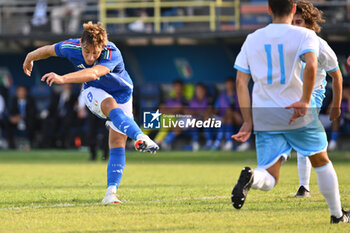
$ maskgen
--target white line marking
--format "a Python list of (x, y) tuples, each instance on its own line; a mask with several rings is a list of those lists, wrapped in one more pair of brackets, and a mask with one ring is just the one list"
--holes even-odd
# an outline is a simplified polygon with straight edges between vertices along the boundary
[[(68, 203), (63, 203), (51, 205), (36, 205), (24, 206), (14, 207), (16, 206), (8, 207), (4, 207), (0, 208), (0, 211), (5, 210), (14, 210), (35, 209), (52, 208), (73, 207), (80, 207), (105, 205), (107, 205), (100, 202), (97, 202), (93, 203), (82, 203), (78, 204)], [(122, 200), (123, 203), (142, 203), (163, 202), (171, 202), (192, 201), (208, 200), (219, 199), (228, 199), (229, 201), (229, 196), (214, 196), (210, 197), (188, 197), (184, 198), (166, 199), (146, 200), (145, 201), (141, 200), (134, 201), (132, 200)]]

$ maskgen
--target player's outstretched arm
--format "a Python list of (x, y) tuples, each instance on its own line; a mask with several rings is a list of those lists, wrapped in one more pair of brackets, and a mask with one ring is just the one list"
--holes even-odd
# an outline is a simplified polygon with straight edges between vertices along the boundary
[(50, 73), (45, 74), (41, 79), (42, 82), (46, 82), (51, 87), (53, 83), (57, 84), (72, 83), (82, 83), (92, 81), (97, 79), (100, 77), (105, 75), (111, 71), (106, 66), (100, 65), (96, 65), (91, 68), (89, 68), (67, 74), (62, 76), (52, 72)]
[(343, 78), (340, 69), (338, 68), (337, 70), (331, 73), (327, 73), (332, 77), (332, 81), (333, 97), (332, 104), (331, 108), (330, 115), (329, 119), (332, 121), (336, 119), (340, 116), (341, 112), (340, 106), (341, 104), (342, 92), (342, 88)]
[(303, 74), (303, 92), (302, 96), (300, 100), (284, 108), (289, 109), (294, 109), (293, 115), (288, 123), (291, 124), (297, 120), (298, 118), (303, 116), (306, 114), (311, 101), (311, 94), (312, 94), (316, 76), (317, 70), (317, 58), (316, 54), (312, 52), (309, 52), (304, 54), (305, 64), (306, 62), (305, 68)]
[(33, 67), (34, 60), (35, 61), (48, 58), (53, 56), (57, 56), (55, 50), (55, 46), (53, 45), (47, 45), (42, 47), (41, 47), (27, 54), (27, 55), (23, 64), (23, 69), (25, 74), (29, 76), (31, 76), (31, 72)]
[(233, 139), (239, 142), (244, 142), (248, 140), (251, 134), (251, 131), (253, 126), (252, 117), (251, 104), (249, 90), (248, 86), (250, 78), (250, 74), (245, 73), (240, 71), (237, 71), (236, 87), (240, 109), (243, 117), (243, 121), (244, 121), (238, 133), (232, 136)]

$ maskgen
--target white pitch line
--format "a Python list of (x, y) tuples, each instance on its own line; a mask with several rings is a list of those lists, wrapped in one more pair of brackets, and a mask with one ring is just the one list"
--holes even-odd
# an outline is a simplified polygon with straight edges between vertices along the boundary
[[(16, 210), (35, 209), (52, 208), (73, 207), (78, 207), (106, 205), (100, 202), (96, 202), (98, 203), (83, 203), (79, 204), (67, 203), (63, 203), (51, 205), (32, 205), (28, 206), (10, 207), (6, 207), (0, 208), (0, 211), (5, 210)], [(210, 197), (200, 197), (194, 198), (188, 197), (184, 198), (166, 199), (160, 199), (144, 201), (143, 201), (121, 200), (125, 203), (141, 203), (162, 202), (171, 202), (192, 201), (206, 200), (221, 199), (229, 199), (229, 197), (227, 196), (212, 196)]]

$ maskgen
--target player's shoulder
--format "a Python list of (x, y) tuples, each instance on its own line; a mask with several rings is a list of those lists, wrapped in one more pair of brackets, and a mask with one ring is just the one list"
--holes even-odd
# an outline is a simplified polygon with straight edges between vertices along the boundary
[(108, 50), (117, 51), (119, 52), (119, 50), (115, 44), (113, 42), (109, 41), (108, 42), (107, 44), (104, 48), (104, 50)]
[[(79, 56), (79, 54), (81, 54), (82, 47), (81, 49), (80, 39), (67, 39), (69, 40), (61, 41), (59, 44), (59, 49), (60, 53), (67, 55), (74, 56)], [(56, 52), (57, 54), (57, 50), (56, 48)]]
[(290, 34), (295, 38), (298, 37), (305, 40), (305, 39), (310, 38), (318, 42), (319, 39), (317, 35), (313, 30), (303, 27), (291, 25), (289, 25), (291, 32), (290, 30)]
[(261, 35), (262, 34), (264, 33), (267, 27), (268, 26), (258, 29), (251, 33), (249, 33), (246, 39), (246, 41), (250, 41), (256, 39), (254, 38), (259, 38)]
[(320, 49), (319, 60), (323, 60), (336, 59), (336, 55), (332, 48), (331, 48), (327, 42), (327, 41), (320, 37), (319, 38), (319, 45)]
[(81, 49), (80, 39), (76, 38), (72, 38), (74, 39), (69, 39), (61, 42), (61, 47), (64, 48), (79, 48)]
[(319, 41), (320, 49), (330, 49), (330, 47), (327, 41), (322, 38), (318, 36)]

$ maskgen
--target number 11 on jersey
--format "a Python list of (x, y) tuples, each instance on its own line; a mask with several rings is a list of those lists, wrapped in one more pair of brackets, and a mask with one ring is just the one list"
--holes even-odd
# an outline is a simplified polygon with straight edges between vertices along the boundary
[[(265, 50), (267, 57), (267, 63), (268, 67), (267, 74), (267, 84), (271, 85), (272, 83), (272, 75), (273, 71), (272, 58), (272, 45), (270, 44), (265, 44)], [(280, 73), (281, 75), (280, 84), (285, 84), (285, 70), (284, 63), (283, 48), (283, 44), (278, 44), (278, 48), (280, 67)]]

